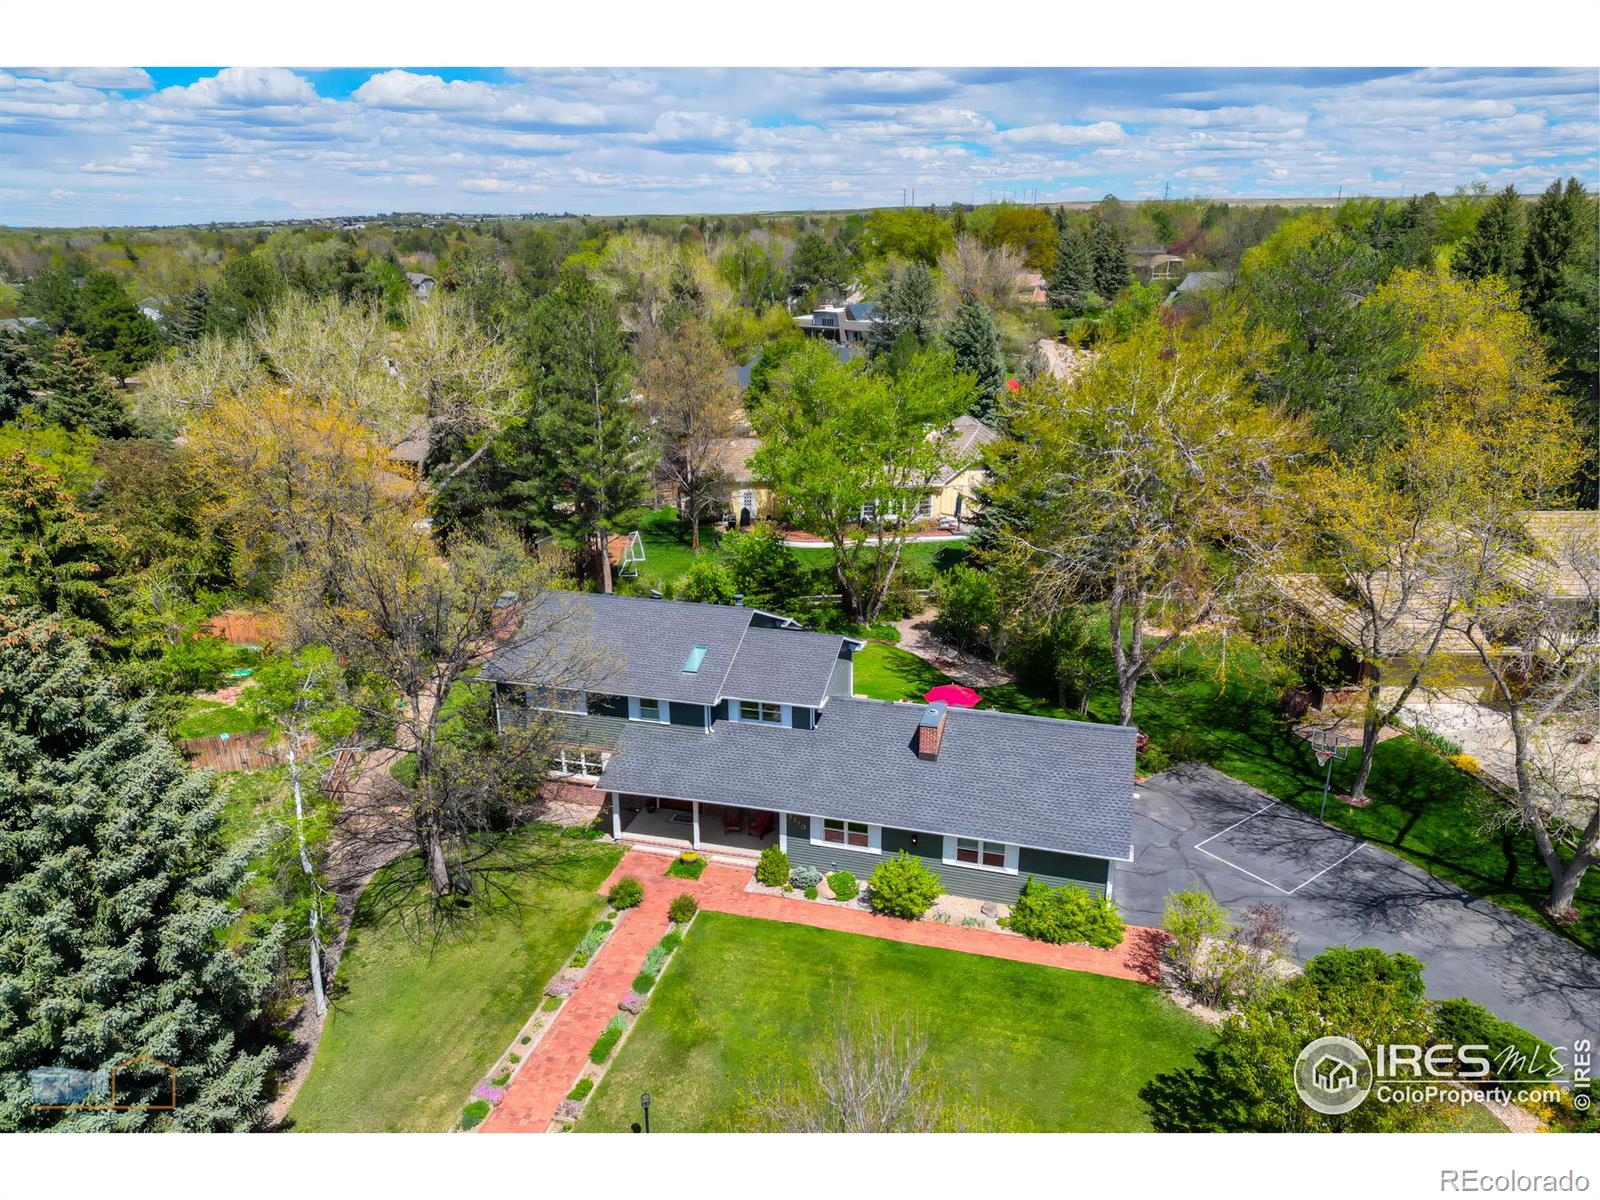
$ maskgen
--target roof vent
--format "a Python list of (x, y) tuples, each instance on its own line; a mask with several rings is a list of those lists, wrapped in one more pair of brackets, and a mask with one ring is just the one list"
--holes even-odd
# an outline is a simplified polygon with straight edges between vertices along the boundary
[(743, 606), (744, 601), (744, 597), (743, 593), (735, 593), (733, 597), (733, 602), (735, 606)]
[(927, 761), (937, 760), (948, 707), (944, 701), (937, 701), (928, 705), (920, 720), (916, 735), (916, 753), (918, 758)]
[(706, 646), (694, 646), (684, 662), (683, 671), (687, 673), (697, 673), (700, 668), (708, 649)]

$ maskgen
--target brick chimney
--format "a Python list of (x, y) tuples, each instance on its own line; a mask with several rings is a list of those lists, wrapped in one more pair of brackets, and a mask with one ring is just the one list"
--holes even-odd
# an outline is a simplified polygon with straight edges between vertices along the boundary
[(915, 745), (918, 758), (927, 761), (936, 761), (941, 743), (948, 707), (942, 700), (927, 705), (917, 728)]

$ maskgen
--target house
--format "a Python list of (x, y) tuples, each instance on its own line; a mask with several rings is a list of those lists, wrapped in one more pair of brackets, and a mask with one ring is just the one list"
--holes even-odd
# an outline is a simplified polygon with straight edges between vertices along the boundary
[(843, 304), (818, 306), (812, 313), (794, 317), (796, 326), (809, 335), (840, 343), (864, 342), (882, 318), (878, 314), (878, 306), (870, 302), (848, 302)]
[(976, 512), (975, 503), (976, 489), (988, 475), (980, 457), (981, 447), (1000, 440), (996, 430), (974, 417), (964, 414), (955, 419), (946, 434), (948, 448), (946, 456), (947, 468), (934, 480), (921, 514), (937, 519), (950, 518), (957, 522), (969, 521)]
[(1192, 300), (1206, 293), (1225, 290), (1233, 283), (1233, 273), (1228, 271), (1191, 271), (1185, 275), (1176, 288), (1161, 300), (1161, 306), (1171, 308)]
[(1043, 274), (1038, 272), (1020, 272), (1016, 278), (1016, 288), (1017, 298), (1020, 303), (1034, 307), (1044, 307), (1048, 305), (1047, 283)]
[(18, 317), (12, 318), (0, 319), (0, 333), (12, 334), (18, 336), (22, 336), (35, 329), (43, 330), (46, 326), (42, 319), (35, 317)]
[(408, 271), (404, 275), (411, 292), (422, 299), (428, 298), (436, 285), (436, 279), (430, 275), (418, 272)]
[(1129, 247), (1128, 253), (1131, 265), (1141, 281), (1147, 283), (1157, 279), (1171, 279), (1184, 262), (1183, 256), (1167, 254), (1164, 247), (1158, 245)]
[[(486, 663), (499, 724), (554, 720), (555, 768), (568, 798), (586, 787), (607, 831), (621, 842), (667, 853), (693, 848), (748, 863), (766, 846), (778, 845), (796, 865), (849, 870), (864, 881), (884, 858), (904, 851), (922, 860), (951, 894), (1010, 904), (1030, 876), (1052, 885), (1071, 883), (1111, 896), (1115, 863), (1130, 861), (1135, 729), (931, 704), (882, 702), (853, 695), (853, 657), (862, 641), (807, 631), (790, 619), (756, 609), (595, 594), (571, 594), (559, 646), (508, 643)], [(608, 665), (581, 688), (567, 675), (569, 659), (597, 656)]]

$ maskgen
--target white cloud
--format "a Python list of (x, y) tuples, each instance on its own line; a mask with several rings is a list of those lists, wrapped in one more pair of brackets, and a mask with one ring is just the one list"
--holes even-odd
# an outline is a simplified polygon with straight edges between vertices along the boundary
[(154, 84), (147, 71), (138, 67), (76, 67), (72, 68), (19, 68), (14, 72), (20, 76), (31, 77), (68, 82), (96, 89), (140, 91), (153, 89)]
[(1122, 126), (1114, 121), (1101, 121), (1092, 124), (1080, 125), (1050, 124), (1021, 127), (1004, 130), (994, 136), (993, 142), (1009, 145), (1052, 145), (1067, 146), (1101, 144), (1123, 140), (1127, 136)]
[(285, 68), (243, 68), (231, 67), (186, 86), (162, 89), (153, 99), (164, 105), (201, 108), (248, 108), (313, 104), (317, 101), (317, 93), (310, 81)]

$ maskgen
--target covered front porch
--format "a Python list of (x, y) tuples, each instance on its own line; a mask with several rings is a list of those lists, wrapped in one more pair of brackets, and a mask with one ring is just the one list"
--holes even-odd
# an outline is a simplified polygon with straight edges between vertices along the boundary
[(612, 793), (608, 796), (606, 818), (611, 834), (620, 841), (649, 846), (734, 854), (754, 858), (768, 846), (779, 845), (784, 840), (782, 812), (692, 801)]

